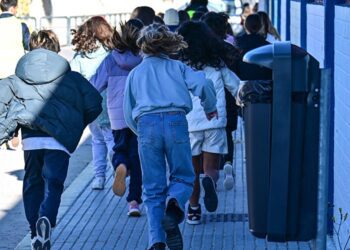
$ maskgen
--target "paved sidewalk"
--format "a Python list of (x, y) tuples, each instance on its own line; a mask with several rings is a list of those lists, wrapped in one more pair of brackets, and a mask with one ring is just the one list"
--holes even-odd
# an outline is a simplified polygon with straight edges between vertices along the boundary
[[(126, 249), (137, 249), (144, 250), (147, 246), (147, 229), (145, 209), (141, 218), (128, 218), (127, 213), (127, 203), (125, 199), (114, 196), (110, 188), (112, 183), (112, 173), (110, 169), (107, 181), (106, 189), (102, 191), (92, 191), (90, 185), (93, 177), (91, 164), (89, 165), (64, 193), (59, 216), (59, 223), (53, 233), (53, 249), (115, 249), (119, 250)], [(236, 141), (236, 147), (234, 159), (234, 164), (237, 172), (235, 188), (230, 191), (224, 191), (221, 177), (218, 184), (219, 206), (215, 213), (208, 213), (204, 208), (202, 224), (194, 226), (183, 223), (181, 227), (184, 239), (184, 249), (211, 249), (215, 250), (226, 249), (301, 249), (311, 249), (311, 243), (269, 243), (264, 240), (255, 238), (250, 234), (248, 229), (245, 179), (243, 135), (241, 128), (235, 135)], [(29, 235), (18, 245), (17, 249), (30, 249)]]

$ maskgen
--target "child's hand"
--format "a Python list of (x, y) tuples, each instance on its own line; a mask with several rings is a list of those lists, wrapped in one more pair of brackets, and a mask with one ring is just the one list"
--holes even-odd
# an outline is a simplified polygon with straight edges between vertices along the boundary
[(217, 120), (218, 118), (218, 113), (216, 109), (215, 111), (208, 113), (206, 113), (206, 116), (209, 121), (213, 119), (212, 118), (216, 117)]

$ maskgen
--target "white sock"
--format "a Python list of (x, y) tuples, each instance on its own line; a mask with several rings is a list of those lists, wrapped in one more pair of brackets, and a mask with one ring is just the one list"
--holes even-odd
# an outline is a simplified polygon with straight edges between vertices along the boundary
[(190, 206), (192, 210), (198, 210), (199, 208), (199, 206)]

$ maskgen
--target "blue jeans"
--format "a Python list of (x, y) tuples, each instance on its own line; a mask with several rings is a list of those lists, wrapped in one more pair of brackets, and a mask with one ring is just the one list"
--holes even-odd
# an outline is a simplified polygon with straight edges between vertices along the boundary
[(115, 170), (120, 164), (124, 164), (126, 166), (130, 173), (129, 193), (126, 199), (129, 203), (134, 200), (141, 205), (142, 201), (141, 197), (142, 195), (142, 175), (139, 157), (138, 151), (138, 147), (137, 136), (128, 128), (117, 130), (113, 130), (114, 142), (114, 148), (113, 146), (114, 153), (112, 162)]
[(30, 225), (31, 232), (33, 238), (36, 234), (35, 226), (38, 218), (44, 216), (48, 218), (53, 228), (56, 224), (57, 215), (64, 187), (64, 181), (66, 179), (70, 156), (66, 152), (59, 150), (50, 150), (42, 149), (40, 150), (28, 150), (24, 151), (25, 169), (25, 174), (23, 184), (23, 199), (26, 217)]
[[(165, 112), (163, 113), (149, 114), (139, 117), (137, 125), (140, 157), (143, 176), (144, 200), (147, 210), (149, 237), (149, 247), (158, 242), (165, 242), (165, 233), (161, 223), (165, 213), (166, 202), (172, 198), (176, 199), (181, 209), (185, 211), (185, 205), (192, 193), (195, 176), (192, 164), (192, 160), (187, 120), (184, 113), (180, 112)], [(170, 174), (168, 183), (166, 172), (166, 159), (169, 166)]]
[(88, 125), (91, 132), (92, 138), (92, 144), (93, 162), (95, 174), (95, 177), (105, 177), (108, 159), (112, 160), (114, 141), (112, 131), (110, 127), (106, 126), (100, 126), (98, 122), (95, 121)]

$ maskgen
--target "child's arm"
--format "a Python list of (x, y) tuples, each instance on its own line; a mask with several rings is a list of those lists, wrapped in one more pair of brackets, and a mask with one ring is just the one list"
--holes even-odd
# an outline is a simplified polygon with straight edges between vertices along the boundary
[(108, 77), (109, 77), (107, 69), (107, 61), (108, 56), (107, 56), (100, 65), (95, 73), (90, 80), (91, 83), (100, 93), (107, 88), (108, 82)]
[(132, 78), (132, 73), (130, 73), (126, 81), (126, 85), (125, 87), (123, 104), (124, 116), (125, 121), (129, 128), (136, 134), (137, 134), (137, 125), (133, 118), (132, 117), (132, 113), (133, 109), (135, 106), (135, 99), (132, 90), (131, 86)]
[[(13, 100), (14, 94), (11, 88), (11, 84), (9, 79), (4, 79), (0, 81), (1, 90), (0, 93), (0, 145), (7, 141), (7, 140), (11, 138), (14, 132), (17, 127), (17, 124), (16, 119), (17, 121), (18, 106), (16, 109), (16, 103), (11, 101)], [(10, 111), (12, 110), (13, 112)]]
[(216, 94), (215, 89), (211, 80), (207, 79), (206, 78), (204, 72), (200, 71), (195, 71), (189, 67), (185, 65), (184, 78), (189, 90), (190, 90), (193, 95), (198, 96), (201, 100), (201, 104), (203, 107), (206, 114), (213, 113), (216, 111)]
[(240, 80), (237, 75), (226, 67), (225, 67), (221, 69), (221, 71), (223, 78), (225, 88), (230, 92), (233, 97), (235, 97), (237, 93), (240, 84)]

